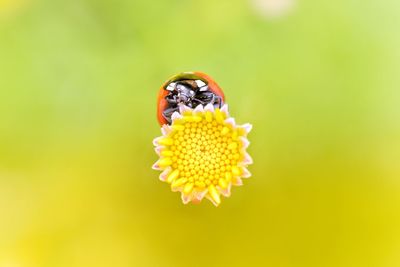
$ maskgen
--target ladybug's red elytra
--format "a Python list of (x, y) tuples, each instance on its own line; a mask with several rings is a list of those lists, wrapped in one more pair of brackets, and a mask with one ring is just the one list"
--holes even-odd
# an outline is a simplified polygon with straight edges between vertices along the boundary
[(169, 124), (172, 122), (171, 117), (174, 112), (179, 110), (179, 105), (185, 105), (191, 108), (194, 108), (199, 105), (206, 105), (211, 103), (216, 107), (221, 107), (225, 101), (225, 97), (223, 91), (211, 77), (204, 73), (200, 72), (184, 72), (173, 76), (163, 84), (159, 91), (157, 101), (157, 117), (160, 125)]

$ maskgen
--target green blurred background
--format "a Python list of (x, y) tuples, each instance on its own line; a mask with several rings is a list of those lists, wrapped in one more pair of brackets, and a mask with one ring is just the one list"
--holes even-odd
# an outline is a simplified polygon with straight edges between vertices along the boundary
[[(0, 0), (0, 267), (141, 266), (211, 266), (398, 267), (400, 263), (400, 3), (396, 0), (297, 0), (205, 0), (201, 1), (63, 0)], [(217, 208), (206, 202), (196, 206), (182, 204), (179, 196), (158, 180), (158, 173), (150, 169), (156, 158), (151, 141), (161, 133), (154, 117), (157, 89), (170, 75), (187, 70), (199, 70), (210, 74), (224, 89), (232, 114), (239, 123), (253, 123), (250, 152), (256, 162), (250, 169), (254, 175)]]

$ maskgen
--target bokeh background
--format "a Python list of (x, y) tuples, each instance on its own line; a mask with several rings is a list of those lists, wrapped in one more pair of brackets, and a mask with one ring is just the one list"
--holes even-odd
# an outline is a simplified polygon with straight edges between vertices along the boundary
[[(217, 0), (188, 1), (100, 0), (0, 0), (0, 267), (141, 266), (193, 266), (356, 267), (400, 267), (400, 2), (396, 0)], [(161, 133), (155, 118), (155, 104), (158, 88), (170, 75), (187, 70), (199, 70), (210, 74), (224, 89), (233, 116), (241, 123), (253, 123), (250, 152), (256, 162), (250, 169), (254, 175), (217, 208), (206, 202), (196, 206), (182, 204), (179, 196), (158, 180), (158, 173), (150, 169), (156, 158), (151, 141)]]

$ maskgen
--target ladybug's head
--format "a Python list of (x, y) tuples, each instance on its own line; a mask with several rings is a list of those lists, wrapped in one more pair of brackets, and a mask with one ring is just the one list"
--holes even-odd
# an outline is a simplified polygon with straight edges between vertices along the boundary
[(199, 97), (199, 93), (209, 91), (206, 83), (202, 81), (197, 79), (197, 80), (186, 79), (184, 80), (171, 81), (166, 87), (165, 90), (169, 91), (166, 99), (169, 103), (174, 104), (183, 104), (189, 107), (193, 107), (198, 99)]
[(174, 76), (166, 82), (161, 89), (162, 91), (158, 100), (159, 101), (158, 108), (158, 118), (161, 124), (170, 123), (172, 122), (171, 117), (174, 112), (179, 110), (179, 105), (184, 105), (193, 108), (201, 104), (202, 105), (212, 104), (216, 107), (221, 107), (224, 100), (224, 96), (221, 90), (215, 82), (208, 76), (202, 73), (185, 72)]

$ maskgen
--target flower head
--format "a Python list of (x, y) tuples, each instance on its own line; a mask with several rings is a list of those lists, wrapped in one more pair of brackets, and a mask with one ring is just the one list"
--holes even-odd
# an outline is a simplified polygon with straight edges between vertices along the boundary
[(161, 128), (163, 136), (154, 139), (155, 149), (160, 158), (152, 167), (157, 170), (162, 170), (159, 179), (170, 184), (172, 191), (180, 191), (183, 203), (194, 202), (199, 202), (205, 197), (217, 206), (221, 201), (220, 194), (229, 197), (232, 185), (239, 186), (243, 184), (241, 178), (251, 177), (247, 167), (253, 161), (246, 151), (249, 144), (247, 136), (252, 126), (249, 124), (237, 125), (233, 118), (229, 116), (227, 104), (220, 108), (215, 108), (210, 104), (204, 107), (200, 104), (194, 110), (185, 106), (180, 106), (180, 112), (175, 112), (172, 116), (172, 125), (165, 125)]

